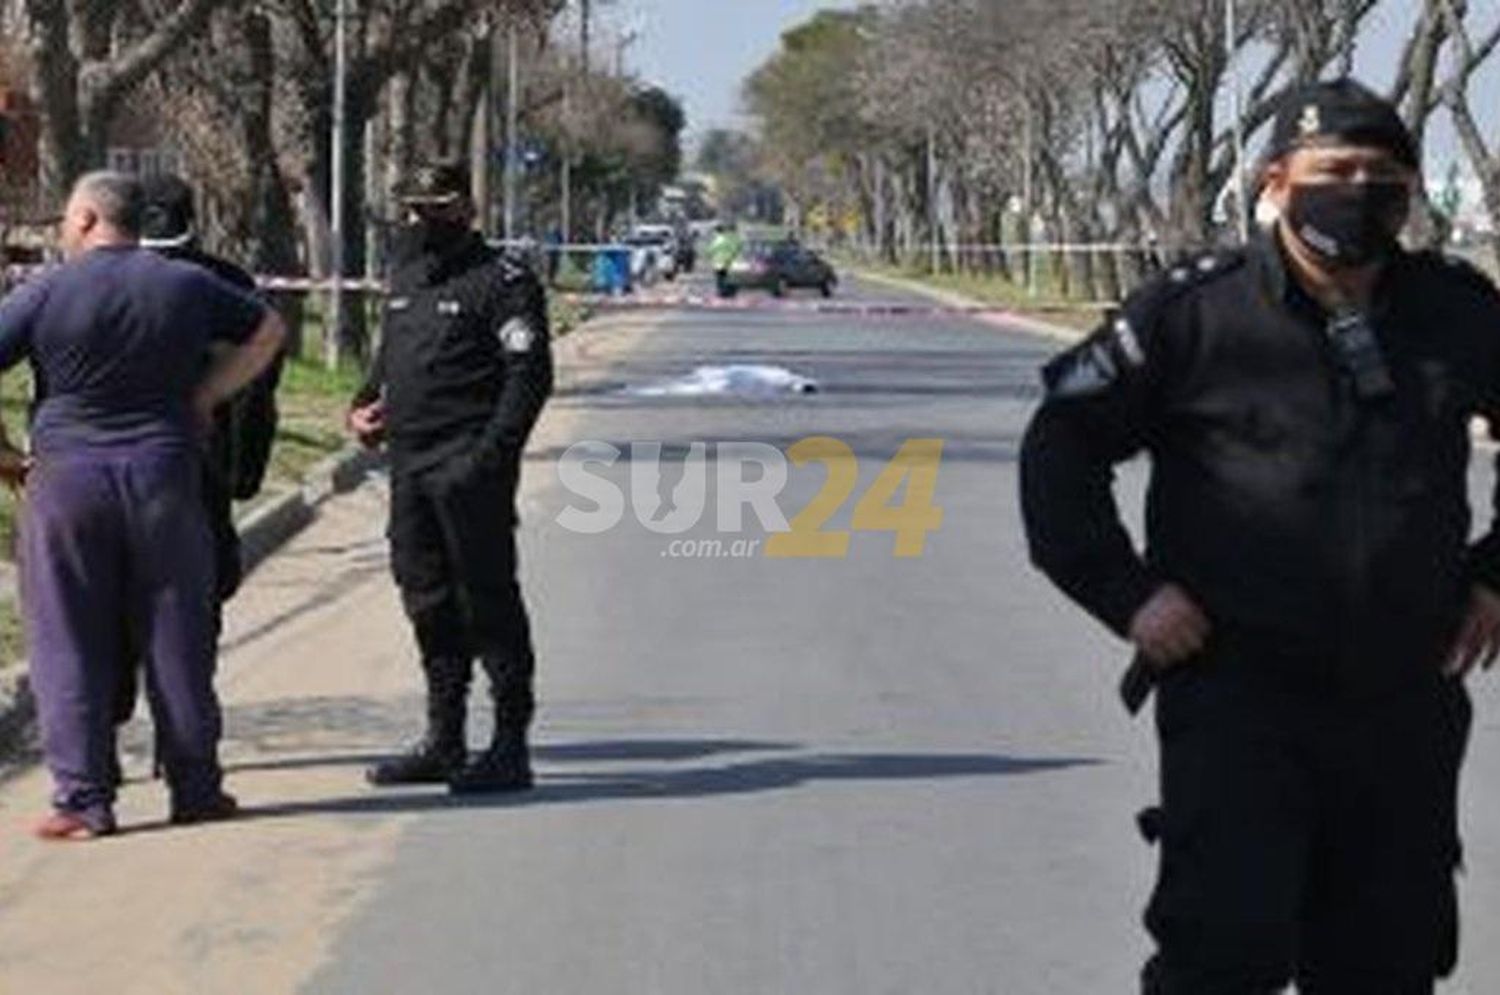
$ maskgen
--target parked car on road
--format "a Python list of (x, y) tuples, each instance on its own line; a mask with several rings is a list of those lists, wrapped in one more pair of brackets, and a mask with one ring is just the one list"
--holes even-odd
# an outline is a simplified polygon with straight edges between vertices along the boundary
[(649, 283), (660, 277), (670, 281), (675, 279), (679, 271), (676, 237), (671, 227), (664, 225), (638, 225), (622, 242), (632, 249), (632, 273), (640, 283)]
[(793, 240), (784, 240), (773, 242), (750, 242), (730, 268), (725, 285), (726, 296), (732, 296), (740, 290), (759, 289), (769, 291), (773, 296), (782, 297), (792, 288), (815, 288), (825, 297), (831, 297), (838, 283), (838, 277), (832, 266), (814, 251)]

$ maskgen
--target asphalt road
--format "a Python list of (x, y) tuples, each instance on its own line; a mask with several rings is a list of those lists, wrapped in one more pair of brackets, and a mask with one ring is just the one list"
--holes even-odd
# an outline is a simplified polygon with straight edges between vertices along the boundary
[[(860, 318), (780, 310), (671, 313), (609, 324), (581, 352), (530, 457), (521, 547), (541, 658), (540, 788), (525, 799), (453, 802), (429, 790), (376, 794), (358, 782), (360, 762), (417, 723), (415, 672), (380, 560), (378, 485), (354, 495), (257, 577), (231, 625), (225, 678), (234, 784), (254, 817), (228, 827), (128, 834), (79, 856), (7, 842), (0, 865), (0, 976), (65, 978), (81, 992), (101, 976), (128, 979), (118, 990), (247, 992), (604, 995), (729, 993), (1086, 995), (1130, 991), (1147, 947), (1138, 924), (1155, 857), (1134, 831), (1133, 816), (1155, 796), (1149, 725), (1128, 721), (1113, 692), (1126, 655), (1027, 568), (1015, 496), (1018, 439), (1036, 396), (1036, 366), (1057, 344), (972, 318)], [(630, 491), (630, 442), (659, 442), (669, 457), (665, 483), (642, 473), (640, 497), (672, 496), (693, 443), (764, 442), (783, 450), (813, 435), (842, 439), (858, 458), (858, 486), (825, 528), (848, 529), (852, 508), (908, 438), (944, 440), (934, 500), (944, 515), (919, 558), (897, 558), (892, 534), (857, 530), (841, 559), (685, 558), (633, 514), (604, 534), (582, 535), (558, 523), (564, 508), (592, 508), (558, 482), (559, 457), (581, 439), (613, 444), (627, 456), (600, 474)], [(1484, 682), (1466, 799), (1469, 922), (1464, 974), (1444, 995), (1500, 991), (1500, 692)], [(710, 364), (775, 364), (818, 381), (818, 394), (769, 400), (638, 397), (628, 392)], [(795, 467), (777, 505), (791, 518), (824, 488), (823, 468)], [(755, 519), (725, 535), (711, 509), (686, 539), (766, 539)], [(36, 775), (0, 791), (0, 811), (22, 811), (45, 791)], [(57, 892), (82, 900), (102, 890), (79, 924), (45, 918)], [(131, 785), (128, 817), (157, 803), (146, 786)], [(1142, 474), (1131, 468), (1121, 486), (1134, 508)], [(851, 286), (846, 298), (898, 296)]]
[[(1014, 491), (1016, 449), (1047, 344), (966, 321), (826, 318), (776, 312), (670, 315), (601, 378), (559, 401), (578, 412), (573, 438), (608, 442), (659, 441), (679, 457), (694, 442), (755, 441), (787, 447), (808, 436), (835, 436), (858, 454), (862, 492), (907, 438), (942, 438), (945, 449), (935, 497), (945, 516), (922, 558), (897, 560), (891, 535), (857, 533), (846, 560), (682, 560), (635, 519), (602, 536), (575, 536), (554, 522), (563, 506), (582, 503), (550, 487), (528, 509), (524, 555), (540, 629), (547, 756), (541, 790), (524, 804), (451, 809), (414, 827), (380, 896), (355, 921), (309, 992), (414, 991), (435, 977), (451, 992), (780, 992), (797, 993), (1098, 992), (1118, 987), (1142, 953), (1133, 923), (1148, 871), (1148, 851), (1133, 838), (1131, 813), (1150, 799), (1148, 755), (1111, 696), (1118, 655), (1025, 570)], [(819, 381), (820, 394), (768, 403), (626, 398), (618, 392), (712, 364), (776, 364)], [(822, 469), (797, 469), (780, 503), (789, 518), (822, 488)], [(562, 453), (542, 450), (530, 466), (547, 475)], [(712, 515), (690, 537), (718, 538)], [(607, 476), (628, 484), (625, 461)]]

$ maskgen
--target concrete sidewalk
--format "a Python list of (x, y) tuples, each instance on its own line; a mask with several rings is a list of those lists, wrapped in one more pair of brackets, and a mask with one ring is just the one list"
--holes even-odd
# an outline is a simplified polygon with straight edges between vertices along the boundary
[[(361, 766), (419, 731), (421, 698), (414, 648), (387, 570), (384, 479), (378, 476), (354, 492), (326, 503), (317, 519), (255, 573), (229, 610), (219, 685), (226, 710), (227, 788), (239, 796), (247, 817), (231, 823), (183, 830), (165, 826), (165, 789), (147, 781), (148, 728), (140, 721), (130, 727), (125, 738), (127, 783), (118, 807), (123, 834), (85, 846), (43, 845), (28, 836), (32, 820), (48, 809), (49, 777), (35, 768), (0, 786), (0, 974), (5, 992), (231, 995), (291, 992), (320, 962), (338, 924), (377, 881), (402, 829), (427, 803), (402, 792), (374, 794), (362, 783)], [(608, 320), (557, 343), (561, 394), (585, 389), (649, 324)], [(564, 398), (545, 414), (534, 444), (546, 450), (566, 440), (571, 414)], [(523, 517), (532, 491), (549, 483), (550, 464), (530, 464), (522, 498)]]
[(1075, 343), (1086, 336), (1076, 329), (1041, 320), (1019, 311), (994, 304), (951, 290), (932, 286), (921, 281), (856, 268), (852, 271), (860, 280), (923, 297), (940, 305), (966, 310), (983, 309), (972, 316), (975, 320), (1009, 332), (1019, 331), (1064, 343)]

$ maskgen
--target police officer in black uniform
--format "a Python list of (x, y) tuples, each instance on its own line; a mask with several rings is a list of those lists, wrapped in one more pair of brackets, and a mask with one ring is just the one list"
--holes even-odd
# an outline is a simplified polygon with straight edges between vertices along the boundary
[[(1159, 879), (1145, 918), (1158, 949), (1143, 973), (1143, 991), (1160, 995), (1262, 995), (1296, 982), (1303, 995), (1417, 995), (1453, 970), (1457, 955), (1457, 782), (1471, 717), (1463, 679), (1500, 646), (1500, 533), (1469, 543), (1470, 419), (1500, 417), (1500, 294), (1479, 272), (1431, 253), (1405, 253), (1396, 242), (1419, 186), (1419, 148), (1390, 105), (1347, 79), (1298, 89), (1277, 117), (1263, 191), (1281, 213), (1277, 225), (1244, 250), (1206, 255), (1169, 271), (1133, 297), (1098, 333), (1045, 368), (1047, 396), (1023, 443), (1022, 500), (1034, 560), (1065, 592), (1140, 651), (1125, 690), (1135, 700), (1154, 688), (1161, 755), (1161, 806), (1142, 814), (1141, 829), (1161, 846)], [(1143, 451), (1152, 459), (1143, 556), (1122, 526), (1111, 488), (1113, 467)]]
[[(203, 466), (202, 492), (214, 539), (217, 593), (220, 606), (238, 591), (243, 578), (241, 543), (233, 515), (233, 502), (248, 500), (259, 494), (267, 471), (278, 422), (276, 396), (285, 357), (278, 357), (263, 373), (230, 402), (216, 412)], [(141, 244), (169, 258), (195, 264), (239, 290), (254, 294), (258, 288), (255, 279), (241, 267), (200, 247), (193, 189), (182, 177), (163, 172), (141, 180), (144, 199)], [(135, 671), (130, 671), (118, 694), (115, 719), (121, 725), (133, 716), (138, 693)], [(118, 780), (119, 762), (114, 762)]]
[[(387, 441), (391, 467), (390, 539), (393, 571), (418, 642), (427, 690), (427, 733), (410, 752), (372, 767), (367, 776), (376, 785), (447, 782), (453, 793), (526, 790), (532, 784), (527, 735), (533, 715), (534, 660), (528, 619), (518, 583), (514, 508), (523, 448), (553, 386), (545, 290), (525, 264), (490, 248), (472, 226), (474, 215), (466, 169), (453, 163), (422, 167), (396, 192), (411, 222), (396, 233), (382, 339), (370, 377), (353, 401), (350, 426), (367, 445)], [(496, 716), (491, 744), (471, 761), (466, 754), (465, 719), (468, 689), (476, 656), (488, 676)]]
[[(233, 523), (232, 502), (252, 499), (260, 492), (268, 467), (279, 418), (275, 399), (285, 359), (280, 357), (232, 402), (217, 411), (205, 469), (205, 499), (208, 504), (216, 542), (219, 593), (222, 601), (234, 596), (243, 578), (239, 537)], [(258, 290), (254, 277), (233, 262), (203, 250), (198, 236), (193, 191), (184, 179), (172, 174), (156, 174), (141, 181), (146, 202), (141, 244), (170, 258), (198, 265), (238, 289), (252, 294)]]

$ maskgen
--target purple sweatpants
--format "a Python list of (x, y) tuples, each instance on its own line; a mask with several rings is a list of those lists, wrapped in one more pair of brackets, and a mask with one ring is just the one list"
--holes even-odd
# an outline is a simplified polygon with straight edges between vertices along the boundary
[(200, 496), (200, 471), (196, 455), (179, 452), (93, 452), (40, 460), (29, 480), (20, 537), (22, 595), (30, 645), (31, 682), (38, 708), (45, 757), (56, 783), (55, 806), (91, 817), (109, 809), (116, 790), (111, 778), (115, 703), (120, 682), (143, 652), (148, 661), (147, 686), (154, 724), (158, 728), (173, 810), (199, 808), (217, 799), (222, 778), (216, 752), (221, 733), (221, 714), (213, 686), (216, 644), (213, 543)]

